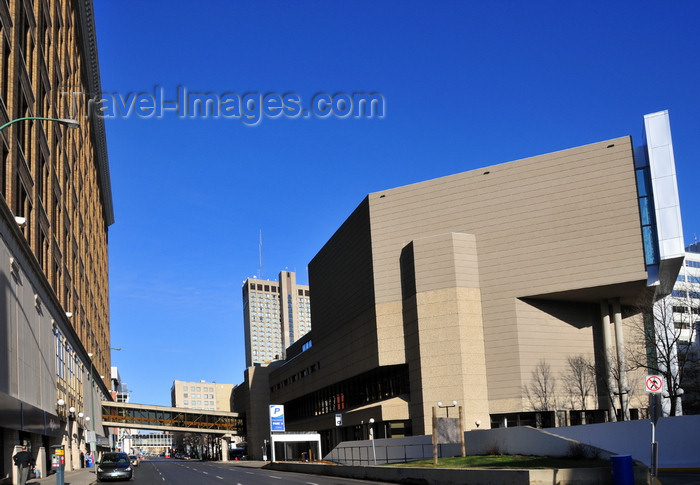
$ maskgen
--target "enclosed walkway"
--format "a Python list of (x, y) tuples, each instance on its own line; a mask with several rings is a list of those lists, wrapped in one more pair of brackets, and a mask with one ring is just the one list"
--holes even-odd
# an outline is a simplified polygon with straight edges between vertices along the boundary
[(244, 420), (236, 413), (216, 411), (205, 411), (130, 403), (119, 403), (107, 401), (102, 401), (102, 421), (104, 426), (114, 427), (202, 433), (228, 435), (241, 435), (245, 434)]

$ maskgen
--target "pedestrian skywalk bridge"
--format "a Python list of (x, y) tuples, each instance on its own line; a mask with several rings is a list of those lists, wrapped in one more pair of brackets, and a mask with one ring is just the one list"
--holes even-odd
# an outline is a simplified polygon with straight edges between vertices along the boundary
[(236, 413), (216, 411), (208, 411), (158, 406), (130, 403), (119, 403), (107, 401), (102, 401), (102, 416), (103, 426), (169, 431), (194, 432), (227, 435), (244, 435), (244, 420)]

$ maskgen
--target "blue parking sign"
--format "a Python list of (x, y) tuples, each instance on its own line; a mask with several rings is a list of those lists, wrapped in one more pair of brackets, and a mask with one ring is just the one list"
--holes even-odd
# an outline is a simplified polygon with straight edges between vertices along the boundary
[(285, 431), (284, 410), (284, 405), (270, 405), (270, 431)]

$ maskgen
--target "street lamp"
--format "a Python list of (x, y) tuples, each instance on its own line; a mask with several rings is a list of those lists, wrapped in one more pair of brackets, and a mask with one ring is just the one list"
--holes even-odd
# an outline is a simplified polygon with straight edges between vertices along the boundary
[(455, 407), (457, 405), (457, 401), (452, 401), (452, 404), (450, 405), (443, 405), (443, 403), (438, 401), (437, 406), (440, 408), (445, 408), (446, 410), (447, 416), (449, 419), (449, 408)]
[(375, 421), (374, 418), (370, 418), (369, 421), (370, 427), (369, 429), (370, 439), (372, 442), (374, 464), (376, 467), (376, 452), (374, 434), (374, 430), (373, 425)]
[(47, 121), (51, 121), (56, 122), (71, 129), (75, 129), (79, 128), (80, 124), (77, 120), (73, 119), (65, 118), (36, 117), (31, 116), (32, 117), (23, 117), (12, 120), (0, 126), (0, 131), (15, 123), (22, 121), (32, 120)]
[[(93, 427), (93, 432), (92, 436), (93, 440), (91, 443), (91, 452), (95, 454), (96, 448), (96, 428), (94, 398), (93, 380), (92, 378), (94, 366), (94, 362), (93, 357), (95, 357), (101, 353), (105, 350), (110, 350), (121, 351), (121, 348), (111, 348), (107, 349), (101, 349), (94, 353), (88, 353), (88, 357), (90, 358), (90, 371), (88, 376), (90, 397), (91, 403), (91, 412)], [(89, 416), (86, 420), (90, 420)]]
[[(77, 120), (68, 118), (61, 118), (39, 117), (29, 116), (31, 117), (23, 117), (11, 120), (1, 126), (0, 127), (0, 132), (11, 125), (23, 121), (31, 120), (48, 121), (52, 121), (67, 127), (70, 129), (75, 129), (79, 128), (80, 124)], [(26, 217), (19, 216), (15, 216), (15, 221), (20, 228), (23, 229), (27, 226), (27, 221)]]

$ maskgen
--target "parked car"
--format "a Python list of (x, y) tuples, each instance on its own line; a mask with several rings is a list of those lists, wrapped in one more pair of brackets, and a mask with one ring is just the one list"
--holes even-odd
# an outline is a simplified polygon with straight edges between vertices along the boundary
[(136, 455), (129, 455), (130, 462), (132, 466), (138, 466), (140, 461), (138, 456)]
[(100, 462), (97, 466), (97, 470), (96, 473), (98, 482), (109, 480), (132, 480), (134, 476), (131, 462), (127, 454), (118, 452), (119, 453), (104, 453)]

